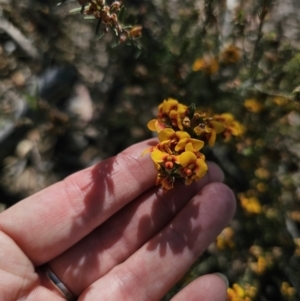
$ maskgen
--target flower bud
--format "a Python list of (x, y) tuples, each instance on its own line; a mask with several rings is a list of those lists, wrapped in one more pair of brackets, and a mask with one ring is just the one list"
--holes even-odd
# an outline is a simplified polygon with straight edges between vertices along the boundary
[(119, 11), (119, 10), (121, 6), (121, 2), (117, 1), (113, 2), (110, 6), (110, 10), (113, 11)]

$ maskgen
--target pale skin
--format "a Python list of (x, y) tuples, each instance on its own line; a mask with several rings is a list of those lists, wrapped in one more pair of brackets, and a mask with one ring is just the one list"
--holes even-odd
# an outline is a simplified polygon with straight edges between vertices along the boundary
[[(209, 171), (203, 179), (187, 187), (179, 183), (171, 191), (164, 193), (155, 185), (156, 171), (149, 155), (141, 156), (142, 151), (156, 143), (153, 139), (132, 146), (118, 155), (70, 176), (64, 180), (22, 201), (0, 214), (0, 301), (24, 300), (29, 301), (39, 301), (43, 300), (60, 301), (65, 300), (61, 294), (44, 275), (39, 267), (47, 264), (73, 294), (77, 296), (79, 301), (107, 300), (114, 301), (130, 300), (147, 301), (159, 301), (183, 275), (229, 222), (234, 214), (235, 200), (232, 192), (226, 185), (222, 184), (223, 174), (216, 164), (209, 162)], [(196, 300), (207, 301), (224, 301), (226, 297), (226, 284), (217, 274), (209, 274), (196, 279), (175, 296), (172, 301)]]

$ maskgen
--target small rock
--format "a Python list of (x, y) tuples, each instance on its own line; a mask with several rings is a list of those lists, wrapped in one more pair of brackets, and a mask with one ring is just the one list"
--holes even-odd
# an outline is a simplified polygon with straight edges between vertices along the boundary
[(75, 88), (74, 86), (75, 95), (69, 99), (66, 109), (68, 113), (75, 116), (80, 120), (86, 123), (87, 123), (92, 120), (94, 111), (93, 104), (88, 89), (82, 84), (76, 84)]
[(288, 114), (287, 119), (288, 117), (288, 121), (291, 126), (299, 126), (300, 124), (300, 114), (296, 113), (298, 112), (293, 111), (292, 112)]
[(15, 151), (16, 155), (20, 158), (23, 158), (32, 150), (33, 146), (33, 142), (27, 139), (25, 139), (18, 143), (18, 144)]
[(25, 78), (22, 72), (20, 71), (16, 71), (16, 72), (12, 74), (11, 78), (13, 83), (16, 87), (23, 87), (25, 84)]

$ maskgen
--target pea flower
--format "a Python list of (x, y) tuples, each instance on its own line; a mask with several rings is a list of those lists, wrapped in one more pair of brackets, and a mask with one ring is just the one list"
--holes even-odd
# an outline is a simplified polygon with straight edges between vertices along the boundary
[(201, 179), (206, 173), (208, 169), (206, 164), (204, 160), (201, 158), (197, 158), (197, 157), (194, 153), (189, 151), (184, 151), (179, 157), (181, 168), (179, 172), (181, 176), (185, 179), (185, 184), (188, 185), (192, 183), (193, 181)]
[(179, 103), (177, 99), (169, 98), (161, 103), (158, 107), (158, 111), (157, 118), (149, 121), (147, 125), (150, 130), (157, 133), (159, 142), (158, 144), (144, 151), (143, 154), (151, 152), (151, 158), (158, 172), (156, 182), (157, 185), (161, 185), (164, 191), (168, 191), (174, 187), (174, 182), (179, 181), (187, 185), (204, 177), (207, 172), (208, 167), (205, 161), (205, 155), (200, 152), (206, 145), (212, 147), (216, 141), (217, 135), (225, 133), (238, 136), (238, 130), (233, 127), (239, 125), (230, 114), (210, 116), (207, 112), (201, 110), (197, 110), (194, 105), (189, 106)]

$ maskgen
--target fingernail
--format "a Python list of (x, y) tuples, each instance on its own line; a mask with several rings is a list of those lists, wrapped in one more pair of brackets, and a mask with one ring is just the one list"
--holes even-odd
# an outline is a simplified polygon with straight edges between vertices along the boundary
[(220, 277), (224, 282), (226, 286), (227, 289), (229, 286), (229, 282), (227, 278), (224, 274), (220, 273), (213, 273), (216, 275)]

